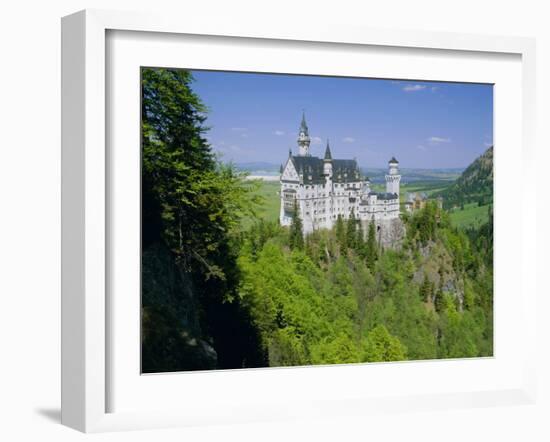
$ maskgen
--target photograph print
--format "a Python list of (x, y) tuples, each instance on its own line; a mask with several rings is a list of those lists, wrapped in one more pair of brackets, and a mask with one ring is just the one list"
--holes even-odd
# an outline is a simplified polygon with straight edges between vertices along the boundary
[(493, 85), (486, 84), (194, 70), (142, 67), (141, 80), (141, 373), (388, 362), (493, 357)]

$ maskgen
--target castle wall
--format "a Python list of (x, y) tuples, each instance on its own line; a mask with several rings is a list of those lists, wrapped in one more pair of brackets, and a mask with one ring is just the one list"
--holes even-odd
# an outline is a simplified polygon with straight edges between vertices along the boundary
[[(397, 218), (385, 219), (380, 219), (374, 220), (376, 232), (376, 236), (378, 244), (385, 249), (398, 249), (402, 244), (406, 232), (404, 223), (398, 216)], [(370, 221), (366, 220), (361, 220), (361, 226), (366, 239), (368, 232)]]
[[(376, 194), (371, 195), (365, 194), (365, 188), (362, 181), (350, 183), (333, 183), (330, 187), (322, 184), (310, 185), (305, 185), (297, 181), (291, 181), (281, 180), (281, 186), (280, 199), (281, 203), (280, 214), (280, 224), (287, 227), (291, 224), (295, 201), (298, 207), (302, 221), (304, 233), (308, 234), (315, 230), (324, 228), (331, 229), (335, 224), (339, 215), (346, 220), (353, 214), (358, 219), (368, 222), (372, 219), (379, 221), (389, 220), (399, 218), (399, 199), (378, 199)], [(292, 172), (282, 175), (289, 177), (293, 176)]]

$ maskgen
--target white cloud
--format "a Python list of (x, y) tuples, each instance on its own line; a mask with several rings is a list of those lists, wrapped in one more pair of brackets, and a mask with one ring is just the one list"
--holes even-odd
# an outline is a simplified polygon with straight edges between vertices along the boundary
[(312, 136), (314, 137), (311, 137), (311, 144), (316, 145), (320, 145), (324, 142), (323, 141), (320, 137), (316, 136)]
[(415, 85), (409, 84), (405, 86), (401, 89), (405, 92), (414, 92), (426, 89), (426, 87), (425, 85), (413, 84)]
[(451, 141), (451, 139), (450, 138), (446, 138), (435, 136), (433, 136), (427, 139), (432, 144), (450, 143)]
[(426, 151), (428, 149), (423, 145), (418, 145), (417, 148), (418, 149), (422, 151)]
[(355, 142), (355, 138), (348, 136), (346, 137), (345, 137), (341, 140), (345, 143), (353, 143)]
[(233, 127), (232, 126), (231, 131), (238, 132), (245, 132), (249, 129), (242, 127)]
[(275, 135), (280, 136), (285, 135), (285, 132), (280, 130), (275, 130), (274, 133)]
[(440, 88), (436, 86), (432, 86), (434, 87), (431, 87), (431, 91), (434, 92), (435, 92), (440, 89)]
[(493, 143), (491, 142), (484, 142), (484, 146), (486, 147), (490, 147), (493, 146)]

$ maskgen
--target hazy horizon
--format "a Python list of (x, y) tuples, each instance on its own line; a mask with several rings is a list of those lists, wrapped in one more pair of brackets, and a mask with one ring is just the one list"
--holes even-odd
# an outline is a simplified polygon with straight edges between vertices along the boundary
[[(240, 162), (228, 161), (227, 163), (231, 162), (238, 168), (252, 168), (252, 166), (257, 167), (257, 171), (261, 167), (277, 168), (277, 171), (280, 166), (280, 164), (269, 162), (258, 161)], [(468, 165), (464, 166), (450, 167), (400, 167), (400, 170), (462, 170), (466, 169)], [(370, 169), (377, 170), (386, 170), (388, 166), (371, 166), (363, 165), (359, 163), (358, 168), (366, 170)]]

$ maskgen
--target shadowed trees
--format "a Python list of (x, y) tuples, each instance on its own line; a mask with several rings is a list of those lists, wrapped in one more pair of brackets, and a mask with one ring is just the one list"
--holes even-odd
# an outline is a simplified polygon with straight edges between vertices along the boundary
[[(248, 365), (263, 364), (262, 357), (253, 341), (255, 333), (246, 312), (241, 307), (235, 292), (240, 278), (236, 260), (238, 252), (231, 243), (231, 231), (238, 226), (242, 215), (253, 211), (252, 184), (246, 183), (233, 168), (218, 163), (205, 137), (206, 108), (190, 86), (193, 79), (188, 70), (143, 68), (141, 81), (142, 93), (142, 114), (141, 131), (142, 155), (142, 254), (153, 244), (161, 243), (167, 247), (176, 266), (185, 276), (185, 287), (190, 288), (196, 303), (195, 314), (201, 326), (193, 331), (200, 340), (216, 349), (218, 369), (242, 367), (246, 359)], [(162, 309), (177, 310), (177, 305), (188, 299), (181, 290), (174, 294), (172, 286), (171, 293), (153, 297), (150, 291), (142, 292), (144, 329), (142, 336), (145, 355), (157, 352), (156, 363), (166, 369), (181, 369), (178, 356), (173, 353), (193, 351), (192, 345), (177, 345), (174, 336), (184, 336), (190, 332), (182, 322), (178, 323), (175, 331), (167, 327), (152, 328), (151, 321)], [(172, 346), (170, 361), (158, 361), (162, 351), (155, 350), (163, 340)], [(153, 272), (149, 276), (154, 279), (160, 275)], [(158, 336), (166, 328), (166, 336)], [(144, 364), (151, 359), (145, 357)]]

